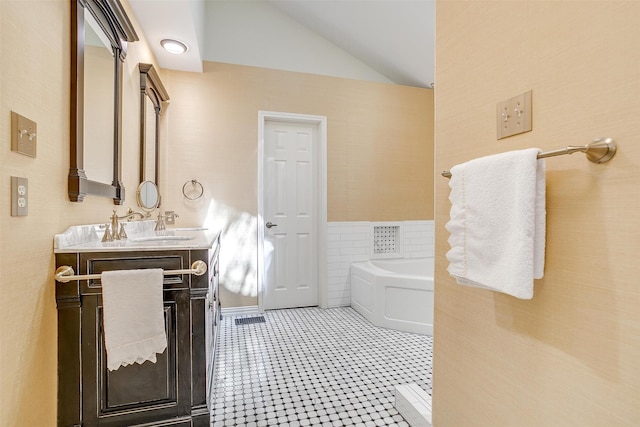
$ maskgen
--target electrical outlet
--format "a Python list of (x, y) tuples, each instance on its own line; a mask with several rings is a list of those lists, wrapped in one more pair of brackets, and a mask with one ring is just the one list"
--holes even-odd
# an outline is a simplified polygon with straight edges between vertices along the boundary
[(497, 139), (502, 139), (511, 136), (530, 131), (532, 130), (532, 90), (497, 104)]
[(11, 216), (26, 216), (28, 213), (28, 178), (14, 177), (12, 175), (11, 180), (12, 191), (11, 192), (12, 200), (11, 209), (12, 207)]
[(11, 150), (31, 157), (36, 157), (37, 137), (37, 123), (26, 118), (12, 111), (11, 114), (12, 125), (11, 130), (11, 142), (12, 140)]

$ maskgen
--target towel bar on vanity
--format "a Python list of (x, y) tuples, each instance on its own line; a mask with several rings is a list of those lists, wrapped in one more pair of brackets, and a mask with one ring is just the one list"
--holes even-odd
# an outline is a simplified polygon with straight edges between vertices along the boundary
[[(558, 149), (539, 153), (537, 157), (538, 159), (570, 154), (577, 152), (583, 152), (589, 161), (598, 164), (608, 162), (615, 155), (617, 148), (615, 141), (611, 138), (597, 138), (592, 142), (583, 146), (569, 146)], [(448, 178), (452, 178), (450, 171), (442, 171), (441, 175)]]
[[(55, 280), (59, 282), (66, 283), (73, 280), (79, 280), (100, 279), (101, 275), (99, 274), (75, 275), (73, 268), (69, 266), (61, 266), (56, 269), (55, 276)], [(168, 270), (164, 271), (164, 275), (193, 274), (197, 276), (201, 276), (207, 272), (207, 266), (205, 262), (201, 260), (193, 262), (190, 269), (172, 270)]]

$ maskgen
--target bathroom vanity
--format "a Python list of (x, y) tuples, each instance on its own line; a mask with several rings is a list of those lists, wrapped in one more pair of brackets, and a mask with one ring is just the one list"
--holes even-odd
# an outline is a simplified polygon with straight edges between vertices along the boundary
[[(55, 238), (56, 267), (70, 266), (74, 275), (93, 275), (97, 277), (55, 283), (58, 318), (58, 426), (126, 426), (145, 425), (180, 426), (210, 426), (210, 392), (212, 388), (216, 338), (220, 314), (218, 291), (218, 272), (219, 236), (206, 230), (164, 232), (165, 238), (150, 231), (136, 233), (127, 225), (128, 236), (138, 236), (122, 241), (103, 243), (99, 240), (100, 229), (96, 226), (73, 227)], [(159, 268), (165, 271), (163, 286), (165, 329), (167, 336), (167, 349), (157, 356), (157, 363), (134, 364), (111, 371), (107, 369), (102, 322), (102, 303), (100, 273), (109, 270), (125, 270)], [(177, 270), (189, 270), (197, 259), (206, 264), (206, 274), (172, 274)]]

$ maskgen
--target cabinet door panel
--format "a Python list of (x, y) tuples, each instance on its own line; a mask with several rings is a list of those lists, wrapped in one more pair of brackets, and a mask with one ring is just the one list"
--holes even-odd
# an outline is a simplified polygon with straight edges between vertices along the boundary
[(107, 366), (107, 358), (102, 330), (102, 298), (98, 296), (84, 297), (82, 342), (87, 346), (83, 360), (83, 392), (84, 396), (83, 419), (90, 425), (132, 425), (141, 422), (149, 422), (190, 414), (190, 375), (191, 377), (189, 326), (189, 291), (168, 291), (164, 290), (165, 321), (168, 349), (157, 357), (156, 363), (148, 362), (122, 367), (115, 371), (108, 371)]
[(107, 368), (106, 351), (103, 344), (104, 340), (102, 332), (102, 308), (99, 309), (99, 317), (100, 333), (98, 341), (99, 345), (101, 379), (101, 412), (107, 412), (124, 408), (122, 407), (144, 404), (176, 402), (177, 388), (175, 373), (176, 373), (176, 360), (175, 356), (176, 340), (176, 302), (165, 302), (164, 306), (165, 322), (165, 328), (167, 335), (167, 349), (162, 353), (156, 355), (156, 364), (148, 361), (141, 364), (135, 363), (110, 372)]
[(191, 382), (192, 389), (191, 393), (193, 409), (207, 407), (206, 395), (206, 360), (205, 315), (206, 293), (203, 292), (198, 296), (191, 295), (192, 331), (192, 344), (191, 351), (193, 363), (193, 376)]

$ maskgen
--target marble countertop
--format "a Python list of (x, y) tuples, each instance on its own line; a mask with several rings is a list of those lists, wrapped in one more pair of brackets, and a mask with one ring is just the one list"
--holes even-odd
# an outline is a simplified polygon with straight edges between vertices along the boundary
[(124, 223), (128, 239), (106, 242), (101, 241), (104, 231), (99, 224), (78, 225), (70, 227), (62, 233), (54, 235), (54, 253), (133, 251), (174, 250), (205, 249), (210, 248), (220, 232), (200, 227), (186, 228), (168, 228), (162, 231), (154, 231), (155, 221), (133, 221)]

